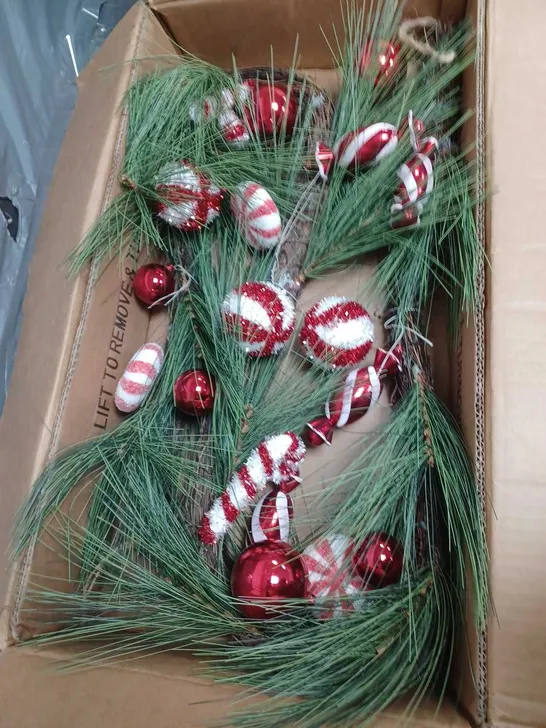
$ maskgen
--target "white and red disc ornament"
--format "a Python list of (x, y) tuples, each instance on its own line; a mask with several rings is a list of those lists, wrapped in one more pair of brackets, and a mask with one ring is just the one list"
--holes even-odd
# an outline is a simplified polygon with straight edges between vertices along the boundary
[(357, 302), (338, 296), (328, 296), (315, 303), (305, 314), (303, 326), (300, 332), (300, 340), (307, 357), (312, 361), (330, 368), (343, 368), (359, 366), (370, 350), (374, 339), (374, 325), (367, 311)]
[(256, 543), (267, 540), (288, 541), (290, 533), (290, 525), (293, 514), (293, 504), (290, 495), (279, 490), (271, 490), (263, 496), (254, 508), (251, 521), (251, 531), (252, 541)]
[(261, 251), (269, 250), (277, 245), (281, 238), (282, 229), (280, 213), (269, 192), (262, 186), (254, 182), (248, 181), (238, 185), (231, 199), (231, 207), (246, 240), (254, 248)]
[(247, 126), (239, 116), (231, 109), (227, 109), (218, 115), (218, 124), (223, 137), (228, 145), (234, 148), (238, 149), (246, 147), (250, 140), (250, 135)]
[(214, 221), (219, 216), (223, 197), (223, 191), (211, 182), (203, 173), (187, 162), (182, 161), (165, 167), (159, 175), (156, 187), (156, 193), (163, 199), (155, 203), (158, 216), (170, 225), (180, 230), (189, 231), (198, 230)]
[(316, 606), (319, 618), (325, 619), (342, 616), (344, 612), (352, 612), (355, 608), (355, 601), (362, 593), (362, 580), (356, 572), (353, 563), (355, 545), (352, 540), (343, 535), (334, 534), (318, 540), (305, 549), (301, 556), (307, 573), (307, 581), (306, 594)]
[(258, 493), (264, 490), (269, 482), (280, 487), (285, 483), (289, 483), (299, 478), (299, 470), (306, 451), (303, 441), (294, 432), (287, 432), (265, 439), (250, 455), (243, 465), (233, 474), (226, 489), (213, 503), (210, 509), (203, 518), (198, 534), (203, 543), (211, 545), (216, 543), (227, 531), (240, 512), (250, 505)]
[(144, 401), (160, 371), (164, 357), (164, 353), (162, 347), (155, 343), (147, 343), (140, 347), (130, 360), (116, 387), (114, 402), (118, 410), (125, 413), (130, 413), (136, 411)]
[(336, 393), (326, 405), (325, 411), (326, 417), (335, 427), (340, 428), (357, 420), (362, 417), (378, 402), (383, 386), (383, 380), (400, 372), (402, 365), (402, 348), (398, 346), (391, 351), (377, 349), (374, 365), (357, 369), (350, 372), (345, 380), (343, 389)]
[(293, 333), (295, 321), (295, 305), (289, 294), (281, 288), (269, 282), (248, 282), (230, 292), (222, 304), (222, 316), (227, 329), (235, 338), (244, 351), (251, 357), (262, 357), (279, 353), (288, 341)]

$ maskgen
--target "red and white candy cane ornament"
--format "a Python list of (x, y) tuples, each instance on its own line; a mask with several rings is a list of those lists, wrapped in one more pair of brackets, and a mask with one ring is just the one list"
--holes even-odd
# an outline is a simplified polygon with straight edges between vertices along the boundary
[(356, 572), (353, 563), (355, 545), (352, 540), (343, 535), (334, 534), (318, 540), (305, 549), (302, 555), (302, 559), (307, 573), (307, 582), (306, 593), (318, 607), (318, 614), (320, 618), (325, 619), (342, 616), (344, 612), (354, 611), (354, 601), (362, 592), (362, 581)]
[(290, 533), (290, 523), (293, 516), (293, 504), (290, 495), (279, 490), (270, 490), (256, 505), (253, 512), (251, 522), (251, 531), (252, 541), (256, 543), (261, 541), (272, 540), (288, 541)]
[(211, 545), (216, 543), (227, 531), (230, 525), (244, 509), (250, 505), (258, 493), (264, 490), (269, 482), (279, 486), (298, 477), (299, 469), (305, 454), (305, 444), (294, 432), (285, 433), (267, 438), (252, 452), (244, 464), (234, 473), (226, 489), (204, 516), (198, 534), (202, 542)]
[(219, 216), (223, 195), (222, 190), (212, 183), (203, 173), (187, 162), (177, 162), (166, 167), (160, 172), (156, 186), (156, 191), (162, 199), (156, 203), (157, 215), (170, 225), (180, 230), (190, 231), (197, 230), (209, 224)]
[(347, 169), (379, 163), (394, 151), (398, 142), (398, 129), (391, 124), (380, 122), (346, 133), (336, 142), (331, 150), (322, 142), (317, 143), (315, 156), (320, 176), (326, 180), (332, 164)]
[(249, 132), (247, 127), (240, 117), (231, 109), (227, 109), (218, 115), (218, 124), (223, 137), (228, 145), (234, 148), (243, 148), (248, 145), (250, 138)]
[(300, 340), (309, 359), (321, 365), (333, 368), (355, 367), (362, 362), (370, 350), (374, 339), (374, 325), (367, 311), (357, 302), (338, 296), (328, 296), (315, 303), (305, 314), (303, 326), (300, 332)]
[(277, 206), (268, 191), (262, 186), (254, 182), (249, 181), (238, 185), (231, 199), (231, 208), (240, 226), (246, 240), (254, 248), (261, 251), (268, 250), (274, 247), (280, 242), (282, 230), (281, 218)]
[(236, 339), (243, 350), (251, 357), (262, 357), (280, 353), (292, 334), (295, 322), (295, 308), (293, 300), (287, 292), (270, 282), (248, 282), (230, 292), (222, 304), (222, 316), (227, 329)]
[(125, 413), (130, 413), (136, 411), (144, 401), (160, 371), (164, 357), (164, 353), (162, 347), (155, 343), (147, 343), (140, 347), (130, 360), (116, 387), (114, 402), (118, 410)]
[(377, 349), (374, 365), (354, 370), (347, 376), (342, 390), (335, 394), (326, 405), (325, 410), (326, 417), (336, 428), (341, 428), (361, 418), (378, 402), (383, 386), (384, 378), (395, 376), (401, 370), (402, 362), (402, 351), (399, 345), (391, 351)]

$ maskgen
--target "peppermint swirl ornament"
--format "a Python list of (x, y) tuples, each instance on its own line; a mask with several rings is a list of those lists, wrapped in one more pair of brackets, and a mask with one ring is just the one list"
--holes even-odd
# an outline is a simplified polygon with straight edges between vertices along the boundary
[(347, 133), (338, 140), (332, 150), (337, 165), (344, 168), (352, 168), (359, 165), (368, 165), (378, 163), (394, 151), (398, 142), (398, 131), (396, 127), (387, 123), (380, 122)]
[(290, 495), (279, 490), (270, 490), (256, 505), (253, 512), (251, 522), (251, 534), (253, 542), (257, 543), (265, 540), (288, 541), (290, 533), (290, 523), (293, 516), (293, 504)]
[(306, 594), (310, 596), (317, 607), (318, 615), (322, 620), (342, 616), (344, 612), (352, 612), (355, 608), (354, 599), (360, 596), (362, 589), (362, 581), (356, 572), (352, 562), (354, 555), (355, 546), (352, 540), (343, 535), (334, 534), (314, 542), (302, 552), (302, 558), (307, 574), (307, 585)]
[(222, 304), (222, 316), (226, 327), (246, 353), (252, 357), (263, 357), (279, 353), (288, 341), (293, 333), (295, 321), (295, 307), (292, 299), (288, 293), (279, 287), (269, 282), (248, 282), (230, 292)]
[(369, 314), (358, 302), (352, 301), (344, 297), (328, 296), (315, 303), (305, 314), (303, 327), (300, 332), (300, 341), (307, 356), (311, 361), (330, 368), (343, 368), (356, 366), (362, 362), (370, 350), (374, 339), (374, 326)]
[(163, 348), (155, 343), (147, 343), (140, 347), (130, 360), (116, 387), (114, 402), (117, 409), (125, 413), (132, 413), (139, 408), (147, 396), (162, 367), (164, 356)]
[(189, 231), (198, 230), (214, 221), (219, 216), (224, 193), (215, 185), (200, 171), (187, 162), (179, 162), (165, 167), (158, 176), (158, 180), (155, 188), (157, 193), (162, 199), (156, 202), (156, 210), (159, 217), (170, 225), (180, 230)]
[(249, 181), (238, 185), (231, 199), (231, 208), (240, 226), (244, 236), (248, 243), (257, 250), (264, 251), (273, 248), (280, 242), (282, 229), (280, 213), (269, 192), (259, 184)]
[(420, 223), (420, 215), (434, 187), (434, 177), (432, 161), (426, 154), (419, 153), (408, 162), (400, 166), (397, 172), (400, 182), (394, 196), (394, 203), (391, 208), (391, 213), (396, 215), (408, 208), (414, 212), (414, 220), (412, 224)]

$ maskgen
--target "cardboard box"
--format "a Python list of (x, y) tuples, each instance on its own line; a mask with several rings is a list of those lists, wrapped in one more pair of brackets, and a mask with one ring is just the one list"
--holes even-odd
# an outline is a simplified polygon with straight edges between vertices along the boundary
[[(489, 202), (489, 255), (493, 268), (489, 276), (487, 310), (478, 311), (476, 325), (466, 329), (460, 361), (453, 371), (455, 385), (442, 391), (457, 407), (466, 437), (475, 457), (478, 486), (485, 489), (485, 475), (496, 513), (490, 520), (493, 595), (497, 612), (486, 635), (468, 634), (474, 680), (463, 657), (454, 685), (461, 698), (458, 710), (447, 702), (440, 712), (426, 703), (412, 719), (415, 726), (464, 726), (469, 724), (540, 726), (546, 723), (545, 693), (546, 627), (541, 615), (546, 566), (546, 536), (540, 520), (545, 503), (543, 454), (545, 384), (541, 381), (544, 348), (539, 336), (546, 297), (540, 274), (542, 228), (536, 202), (546, 184), (543, 177), (545, 151), (522, 141), (540, 139), (542, 116), (533, 106), (540, 95), (531, 85), (544, 84), (542, 38), (546, 9), (538, 0), (528, 0), (526, 13), (512, 3), (487, 3), (487, 47), (485, 43), (485, 0), (422, 0), (408, 4), (405, 12), (459, 20), (467, 11), (477, 20), (479, 60), (467, 79), (469, 92), (478, 89), (477, 115), (469, 125), (469, 134), (486, 123), (492, 185), (496, 193)], [(136, 261), (128, 259), (121, 272), (117, 263), (68, 281), (62, 262), (117, 191), (117, 175), (126, 120), (120, 110), (120, 100), (141, 66), (128, 61), (173, 52), (169, 34), (183, 47), (221, 65), (230, 65), (233, 51), (241, 65), (269, 64), (269, 45), (274, 44), (277, 64), (290, 64), (297, 30), (301, 63), (328, 87), (336, 80), (318, 24), (327, 30), (339, 14), (338, 0), (154, 0), (153, 11), (139, 4), (126, 16), (81, 76), (79, 99), (59, 158), (31, 269), (20, 345), (7, 402), (0, 424), (0, 550), (7, 551), (14, 512), (45, 463), (56, 451), (119, 423), (111, 398), (117, 374), (158, 322), (134, 304), (128, 276)], [(235, 691), (210, 685), (200, 676), (195, 661), (179, 655), (148, 656), (129, 663), (82, 672), (61, 673), (58, 669), (77, 648), (19, 649), (13, 645), (36, 628), (21, 620), (26, 584), (33, 573), (62, 579), (64, 568), (48, 549), (38, 543), (13, 573), (8, 590), (7, 571), (0, 573), (0, 595), (7, 594), (2, 615), (3, 652), (0, 658), (0, 726), (68, 728), (194, 726), (224, 716)], [(394, 725), (401, 715), (395, 706), (379, 721), (382, 726)], [(526, 175), (516, 175), (520, 156), (526, 159)], [(485, 223), (482, 205), (477, 209), (480, 228)]]

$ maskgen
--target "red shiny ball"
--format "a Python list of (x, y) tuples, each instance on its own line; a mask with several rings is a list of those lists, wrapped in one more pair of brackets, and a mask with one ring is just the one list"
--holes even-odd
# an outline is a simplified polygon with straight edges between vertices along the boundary
[(213, 377), (204, 370), (189, 370), (180, 375), (176, 380), (174, 384), (174, 398), (176, 407), (186, 414), (190, 415), (199, 416), (210, 414), (213, 410), (215, 398), (215, 381)]
[(334, 425), (331, 420), (326, 417), (320, 417), (313, 420), (306, 425), (304, 434), (304, 438), (307, 444), (312, 447), (316, 447), (324, 444), (329, 445), (331, 444), (334, 430)]
[(136, 298), (142, 303), (147, 306), (154, 304), (160, 299), (174, 292), (175, 286), (175, 281), (170, 269), (160, 264), (152, 263), (141, 266), (137, 270), (133, 279), (133, 288)]
[(246, 617), (253, 619), (264, 619), (278, 616), (285, 600), (304, 598), (306, 582), (306, 573), (301, 557), (289, 544), (279, 541), (263, 541), (250, 546), (241, 553), (233, 569), (231, 579), (231, 589), (234, 597), (249, 602), (238, 605), (241, 611)]
[(383, 532), (379, 532), (368, 535), (354, 555), (353, 561), (355, 568), (368, 587), (376, 588), (393, 584), (400, 580), (403, 566), (403, 549), (401, 543), (396, 539)]
[(245, 113), (247, 124), (254, 132), (261, 133), (267, 136), (271, 136), (280, 132), (284, 125), (288, 136), (292, 134), (295, 125), (298, 112), (298, 103), (293, 92), (289, 90), (286, 84), (261, 82), (256, 80), (247, 80), (244, 84), (250, 91), (250, 106), (245, 109)]
[(394, 229), (397, 229), (412, 226), (420, 223), (420, 218), (418, 210), (414, 206), (410, 206), (397, 213), (393, 219), (391, 224)]
[[(365, 44), (361, 54), (359, 67), (362, 74), (371, 70), (379, 69), (374, 81), (374, 86), (391, 78), (397, 71), (399, 67), (399, 60), (400, 46), (395, 44), (382, 41), (376, 45), (369, 43)], [(377, 62), (372, 64), (372, 52), (375, 46), (377, 50)]]

